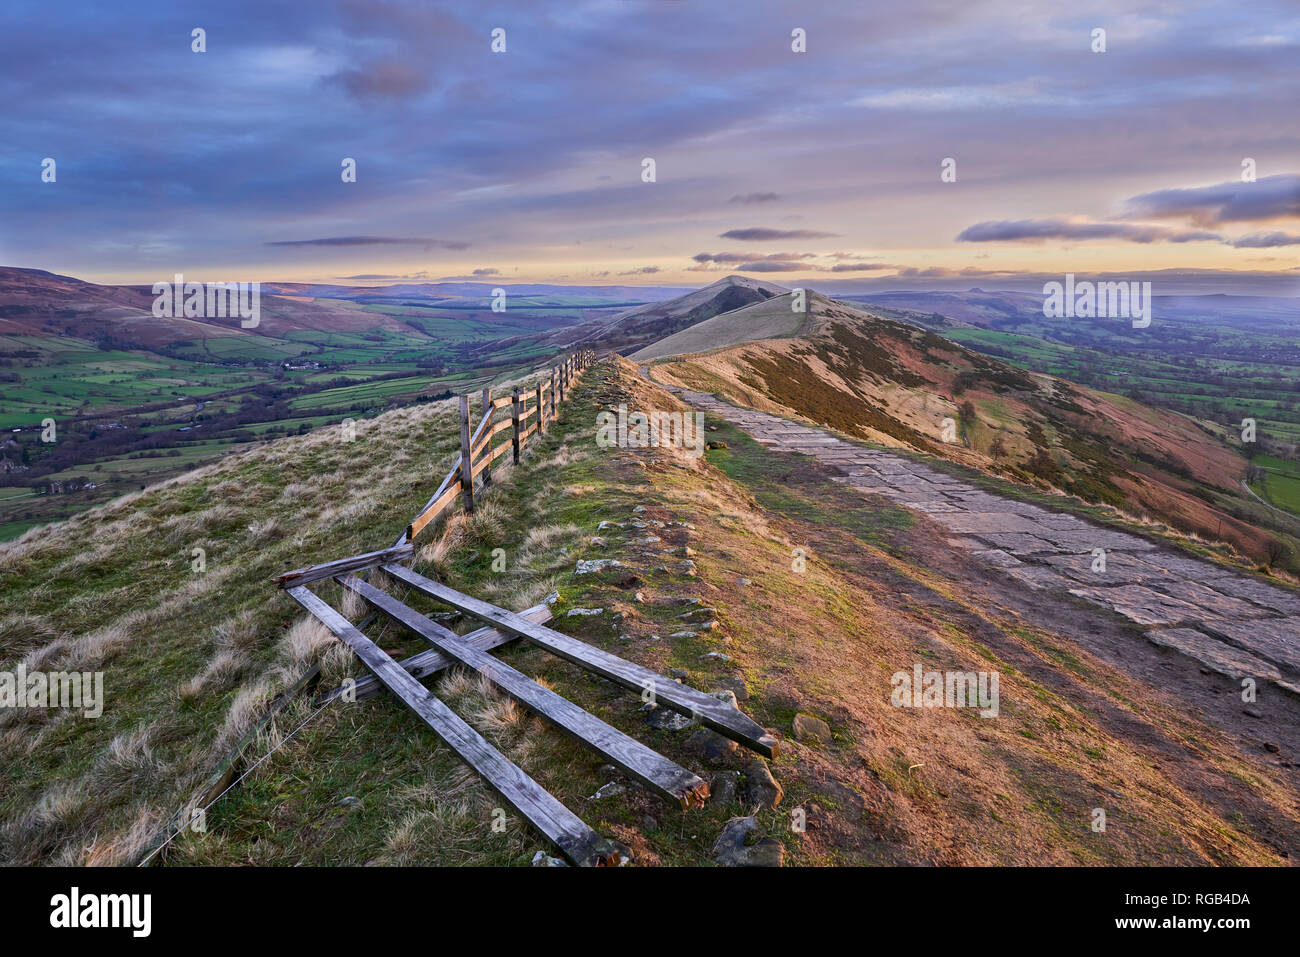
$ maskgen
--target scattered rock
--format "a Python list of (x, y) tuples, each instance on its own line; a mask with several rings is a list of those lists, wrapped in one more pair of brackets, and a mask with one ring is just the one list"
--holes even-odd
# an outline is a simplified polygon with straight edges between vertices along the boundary
[(601, 521), (598, 526), (597, 531), (620, 529), (622, 528), (622, 524), (609, 521)]
[(711, 651), (701, 656), (701, 658), (711, 658), (728, 662), (732, 660), (730, 656), (724, 653), (715, 651)]
[(663, 541), (660, 537), (653, 535), (647, 535), (647, 536), (634, 540), (634, 544), (655, 544)]
[(609, 782), (598, 789), (588, 800), (600, 800), (609, 797), (617, 796), (626, 793), (626, 786), (618, 782)]
[(531, 862), (531, 866), (536, 867), (564, 867), (569, 865), (562, 859), (548, 856), (544, 851), (538, 850)]
[(747, 765), (745, 771), (746, 780), (745, 799), (746, 806), (756, 806), (767, 809), (775, 808), (785, 795), (783, 789), (773, 777), (766, 763), (760, 759), (753, 759)]
[(567, 617), (584, 616), (593, 616), (603, 614), (604, 608), (572, 608), (567, 613)]
[(678, 546), (669, 550), (669, 554), (679, 557), (688, 558), (692, 557), (696, 555), (696, 551), (688, 546)]
[(621, 562), (614, 559), (596, 559), (592, 560), (581, 560), (577, 563), (574, 574), (577, 575), (584, 575), (598, 573), (611, 568), (618, 568), (627, 567)]
[(821, 719), (805, 714), (799, 713), (794, 716), (793, 723), (793, 729), (796, 739), (800, 741), (812, 740), (824, 745), (829, 745), (832, 741), (832, 734), (829, 725)]
[(558, 592), (553, 590), (544, 598), (544, 603), (548, 605), (554, 605), (560, 600), (560, 596)]
[(677, 679), (684, 679), (688, 677), (688, 673), (685, 669), (677, 668), (669, 668), (667, 672), (668, 676)]
[(724, 807), (731, 804), (735, 801), (739, 784), (739, 773), (732, 770), (724, 770), (713, 775), (710, 785), (710, 800), (717, 806)]
[(717, 764), (728, 759), (738, 751), (737, 743), (709, 729), (703, 728), (697, 728), (684, 742), (685, 746), (690, 752), (698, 755), (710, 764)]
[(716, 631), (719, 627), (719, 622), (715, 620), (711, 620), (699, 624), (698, 627), (701, 631)]
[(590, 540), (590, 544), (595, 547), (606, 547), (607, 543), (605, 538), (598, 536), (593, 536)]
[(337, 802), (336, 806), (342, 807), (352, 811), (359, 811), (363, 809), (363, 803), (360, 798), (353, 796), (346, 796)]
[(674, 633), (669, 636), (671, 638), (692, 638), (696, 637), (696, 633), (693, 631), (685, 630)]
[(716, 690), (708, 693), (714, 697), (733, 708), (738, 708), (738, 704), (736, 696), (733, 691), (726, 689), (721, 690)]
[(632, 510), (634, 514), (642, 514), (646, 512), (645, 506), (641, 505), (636, 505)]
[(737, 579), (737, 584), (741, 587), (747, 587), (752, 585), (752, 580), (748, 578), (742, 578)]
[(688, 560), (678, 563), (677, 569), (680, 574), (688, 576), (694, 576), (697, 574), (695, 561)]
[(784, 844), (771, 838), (764, 838), (751, 847), (745, 847), (745, 840), (758, 826), (754, 817), (746, 817), (729, 820), (713, 846), (713, 859), (722, 866), (741, 867), (779, 867), (783, 864)]
[(749, 697), (748, 689), (743, 679), (738, 677), (728, 676), (718, 679), (718, 684), (724, 688), (732, 692), (736, 700), (740, 702), (746, 701)]
[(692, 726), (696, 723), (687, 716), (663, 707), (656, 707), (647, 715), (646, 724), (655, 729), (677, 732)]

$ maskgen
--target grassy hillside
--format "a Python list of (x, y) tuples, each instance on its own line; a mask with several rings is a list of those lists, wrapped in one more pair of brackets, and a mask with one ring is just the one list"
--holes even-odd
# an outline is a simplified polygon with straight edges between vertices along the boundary
[[(1252, 734), (1294, 747), (1296, 731), (1269, 713), (1244, 729), (1207, 706), (1218, 678), (1193, 673), (1198, 689), (1142, 676), (1141, 666), (1161, 650), (1129, 642), (1099, 610), (1036, 598), (1032, 624), (1020, 589), (954, 556), (937, 526), (886, 503), (869, 504), (802, 459), (766, 451), (725, 425), (709, 435), (727, 443), (699, 460), (667, 450), (598, 449), (593, 439), (598, 408), (674, 409), (677, 403), (620, 362), (591, 368), (557, 428), (532, 448), (523, 466), (500, 475), (478, 512), (423, 543), (414, 567), (515, 610), (556, 591), (556, 627), (707, 690), (732, 689), (746, 711), (786, 742), (770, 769), (785, 791), (778, 807), (757, 810), (758, 835), (782, 841), (786, 863), (1278, 863), (1300, 835), (1296, 794)], [(455, 453), (447, 403), (391, 412), (365, 423), (349, 444), (332, 429), (278, 441), (0, 546), (0, 667), (104, 669), (108, 706), (96, 721), (63, 712), (8, 711), (0, 715), (0, 858), (11, 863), (120, 863), (133, 860), (279, 690), (320, 660), (330, 685), (354, 669), (336, 641), (303, 620), (267, 579), (286, 568), (391, 542)], [(384, 695), (313, 712), (303, 705), (280, 717), (255, 754), (280, 748), (209, 812), (207, 833), (184, 835), (166, 851), (165, 863), (527, 864), (542, 842), (516, 819), (494, 831), (495, 797), (403, 707)], [(637, 697), (531, 648), (507, 646), (501, 657), (710, 780), (716, 796), (705, 810), (685, 813), (636, 788), (595, 800), (596, 790), (619, 779), (594, 756), (464, 673), (445, 674), (431, 686), (506, 753), (599, 831), (628, 845), (637, 864), (704, 864), (726, 819), (755, 809), (743, 803), (754, 762), (706, 733), (649, 728)], [(986, 720), (967, 710), (891, 708), (890, 675), (915, 664), (1001, 673), (1001, 717)], [(793, 742), (792, 721), (801, 712), (827, 721), (831, 739)], [(394, 627), (369, 626), (368, 634), (399, 656), (422, 645)], [(598, 576), (575, 576), (577, 559), (615, 557), (626, 567)], [(1090, 829), (1093, 807), (1110, 813), (1108, 832)], [(194, 547), (207, 550), (206, 571), (190, 569)], [(808, 828), (792, 831), (792, 809), (802, 809)], [(496, 548), (504, 549), (505, 571), (493, 570)]]
[(1220, 426), (1012, 366), (914, 326), (882, 318), (813, 293), (810, 328), (797, 338), (744, 343), (708, 353), (659, 362), (653, 374), (663, 381), (718, 394), (763, 410), (806, 418), (849, 435), (932, 453), (1028, 484), (1055, 489), (1169, 524), (1180, 532), (1227, 542), (1261, 563), (1295, 572), (1300, 569), (1300, 542), (1239, 486), (1248, 466)]

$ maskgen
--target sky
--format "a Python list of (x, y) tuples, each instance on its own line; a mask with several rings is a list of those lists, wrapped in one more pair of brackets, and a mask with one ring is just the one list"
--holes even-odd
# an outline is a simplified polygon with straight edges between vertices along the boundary
[[(659, 0), (409, 3), (390, 0), (79, 2), (4, 0), (0, 35), (0, 262), (106, 282), (153, 283), (183, 272), (189, 279), (330, 282), (462, 281), (697, 286), (732, 273), (843, 292), (884, 288), (1000, 288), (1065, 273), (1156, 279), (1160, 291), (1229, 291), (1300, 296), (1300, 3), (909, 1), (904, 3)], [(344, 159), (355, 160), (355, 182), (343, 182)], [(493, 51), (493, 30), (504, 31), (504, 52)], [(203, 29), (206, 52), (195, 52), (194, 29)]]

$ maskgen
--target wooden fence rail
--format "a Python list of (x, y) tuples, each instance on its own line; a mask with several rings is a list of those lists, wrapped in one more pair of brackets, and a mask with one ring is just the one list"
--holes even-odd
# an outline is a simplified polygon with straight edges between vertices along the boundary
[[(290, 571), (275, 577), (275, 582), (283, 588), (332, 577), (344, 571), (359, 571), (407, 557), (398, 552), (412, 547), (416, 537), (450, 514), (459, 502), (466, 512), (474, 512), (476, 478), (481, 486), (491, 483), (493, 462), (510, 452), (514, 465), (519, 463), (522, 450), (534, 437), (544, 436), (547, 424), (558, 416), (559, 408), (584, 370), (596, 359), (595, 351), (587, 350), (565, 356), (543, 381), (530, 390), (515, 389), (508, 395), (493, 398), (490, 389), (482, 390), (480, 401), (481, 420), (475, 426), (471, 417), (471, 396), (459, 396), (460, 455), (431, 497), (389, 549), (341, 559)], [(501, 410), (509, 409), (509, 415), (494, 416)]]

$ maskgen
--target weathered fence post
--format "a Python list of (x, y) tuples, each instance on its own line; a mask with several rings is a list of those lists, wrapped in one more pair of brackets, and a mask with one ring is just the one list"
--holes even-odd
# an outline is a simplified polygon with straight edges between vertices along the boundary
[(565, 399), (565, 392), (564, 369), (562, 362), (557, 370), (558, 390), (558, 401), (562, 403)]
[(520, 461), (520, 389), (515, 387), (512, 396), (512, 442), (513, 464), (518, 465)]
[(541, 382), (538, 382), (536, 389), (536, 429), (539, 437), (544, 434), (545, 410), (543, 402), (543, 387)]
[(472, 461), (470, 443), (470, 427), (469, 396), (463, 393), (459, 398), (460, 402), (461, 452), (461, 484), (465, 511), (470, 513), (474, 511)]
[(481, 400), (483, 415), (484, 440), (485, 444), (483, 451), (486, 459), (486, 463), (483, 472), (484, 485), (491, 483), (491, 457), (492, 449), (491, 420), (493, 416), (493, 410), (491, 402), (491, 388), (482, 389)]
[(550, 394), (549, 398), (550, 412), (550, 416), (553, 420), (558, 413), (557, 392), (557, 378), (556, 371), (553, 367), (550, 373)]

